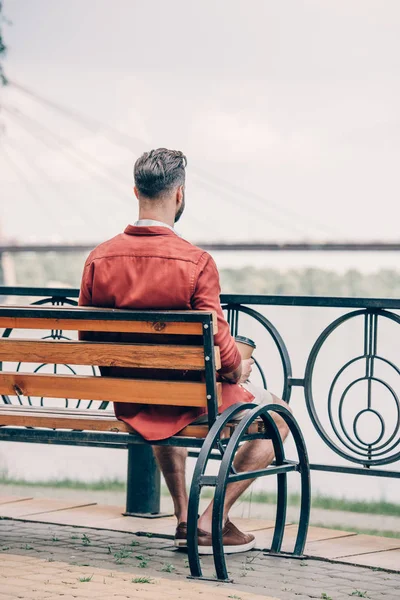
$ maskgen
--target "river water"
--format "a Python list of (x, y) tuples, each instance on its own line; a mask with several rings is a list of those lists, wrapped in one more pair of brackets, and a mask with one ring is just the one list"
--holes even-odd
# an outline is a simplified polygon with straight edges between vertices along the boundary
[[(364, 454), (369, 444), (381, 436), (381, 445), (392, 437), (391, 446), (399, 442), (398, 409), (392, 390), (400, 395), (399, 374), (388, 362), (376, 361), (371, 404), (368, 412), (367, 387), (362, 379), (366, 369), (365, 359), (360, 359), (344, 370), (333, 390), (331, 415), (336, 431), (330, 421), (327, 408), (329, 388), (337, 372), (346, 362), (363, 354), (364, 320), (357, 316), (337, 329), (324, 345), (316, 362), (313, 389), (315, 407), (321, 423), (330, 439), (351, 456), (355, 456), (353, 450), (359, 448)], [(95, 481), (101, 479), (124, 479), (126, 475), (126, 452), (122, 450), (80, 448), (14, 443), (0, 443), (0, 467), (12, 477), (34, 480), (74, 478), (85, 481)], [(340, 271), (355, 268), (367, 273), (384, 268), (398, 268), (398, 253), (324, 253), (270, 253), (214, 253), (219, 267), (246, 266), (272, 266), (283, 269), (312, 266)], [(309, 353), (316, 339), (328, 324), (351, 309), (267, 306), (256, 308), (272, 322), (282, 335), (290, 355), (294, 377), (302, 379)], [(313, 493), (350, 498), (396, 501), (400, 498), (400, 480), (364, 476), (314, 472), (312, 476)], [(253, 338), (257, 343), (256, 357), (260, 362), (265, 372), (269, 389), (280, 396), (283, 383), (281, 363), (277, 349), (269, 335), (261, 325), (245, 316), (240, 318), (239, 333)], [(293, 388), (291, 405), (300, 424), (307, 444), (311, 462), (351, 466), (352, 463), (333, 452), (317, 433), (309, 417), (302, 388)], [(381, 357), (398, 365), (400, 325), (387, 319), (379, 319), (377, 351)], [(257, 489), (274, 489), (273, 478), (255, 483)], [(289, 484), (291, 492), (298, 491), (298, 475), (289, 474)], [(293, 442), (289, 440), (287, 450), (289, 457), (294, 451)], [(400, 470), (398, 461), (383, 468)], [(342, 407), (343, 429), (339, 423), (340, 407)], [(194, 461), (189, 461), (188, 474), (192, 471)], [(253, 379), (256, 384), (261, 381), (256, 372)], [(390, 454), (400, 451), (400, 443)], [(346, 449), (346, 442), (352, 450)], [(341, 403), (340, 399), (347, 388)], [(344, 442), (339, 441), (338, 433)]]

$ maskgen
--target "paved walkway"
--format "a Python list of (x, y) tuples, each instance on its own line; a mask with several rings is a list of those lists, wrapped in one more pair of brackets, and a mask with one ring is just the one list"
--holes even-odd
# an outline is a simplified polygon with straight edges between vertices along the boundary
[[(101, 505), (86, 500), (27, 498), (12, 496), (0, 496), (0, 517), (19, 519), (38, 522), (89, 527), (98, 530), (105, 530), (134, 533), (148, 533), (172, 540), (175, 528), (175, 519), (171, 517), (156, 519), (127, 518), (122, 516), (124, 508), (120, 506)], [(318, 527), (310, 527), (305, 552), (306, 556), (322, 558), (355, 564), (400, 571), (400, 539), (356, 534), (356, 533)], [(274, 523), (273, 519), (245, 519), (237, 517), (232, 512), (236, 526), (255, 534), (257, 542), (256, 549), (267, 550), (271, 545)], [(282, 550), (286, 552), (292, 552), (297, 532), (297, 525), (287, 522)]]
[[(400, 596), (400, 574), (386, 571), (309, 559), (304, 560), (269, 556), (260, 551), (256, 551), (230, 556), (228, 562), (232, 584), (210, 583), (188, 580), (188, 565), (185, 553), (175, 550), (170, 540), (153, 536), (77, 527), (2, 519), (0, 523), (0, 600), (12, 600), (19, 598), (29, 600), (88, 600), (94, 598), (101, 600), (120, 600), (129, 598), (155, 600), (161, 598), (183, 600), (204, 598), (211, 593), (216, 599), (258, 600), (276, 598), (280, 600), (308, 600), (312, 599), (341, 600), (363, 597), (372, 600), (398, 600)], [(213, 573), (212, 557), (202, 557), (203, 569), (210, 577)]]
[[(244, 530), (254, 532), (257, 540), (256, 550), (228, 557), (228, 567), (233, 584), (211, 583), (188, 580), (188, 566), (186, 554), (175, 550), (172, 541), (175, 524), (174, 518), (146, 519), (122, 517), (122, 507), (101, 505), (85, 500), (34, 498), (2, 495), (0, 501), (0, 600), (23, 598), (31, 600), (70, 600), (140, 598), (154, 600), (163, 597), (181, 599), (203, 598), (210, 593), (211, 584), (217, 598), (252, 600), (271, 598), (282, 600), (341, 600), (359, 597), (374, 600), (400, 600), (400, 540), (373, 536), (368, 536), (317, 527), (310, 527), (304, 559), (269, 555), (266, 551), (270, 546), (274, 522), (267, 519), (242, 519), (235, 517), (235, 523)], [(285, 529), (284, 551), (292, 550), (297, 529), (296, 525), (288, 523)], [(213, 557), (203, 557), (202, 563), (205, 576), (214, 577)]]

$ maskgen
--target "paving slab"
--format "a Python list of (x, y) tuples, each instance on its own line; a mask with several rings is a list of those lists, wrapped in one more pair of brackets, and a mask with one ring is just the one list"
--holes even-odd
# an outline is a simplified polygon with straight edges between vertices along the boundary
[(0, 496), (0, 505), (16, 502), (19, 502), (32, 499), (32, 497), (28, 497), (12, 496), (8, 495), (10, 496)]
[(371, 553), (400, 548), (400, 539), (359, 534), (357, 535), (351, 535), (334, 539), (311, 542), (307, 544), (307, 554), (327, 558), (342, 558), (362, 554)]
[[(56, 512), (52, 511), (44, 512), (33, 516), (28, 520), (43, 522), (55, 523), (82, 526), (92, 527), (94, 523), (111, 520), (121, 516), (123, 511), (122, 507), (109, 506), (105, 505), (99, 505), (94, 503), (80, 506), (70, 506)], [(128, 517), (134, 520), (134, 518), (138, 524), (143, 520), (132, 517)]]
[[(375, 552), (357, 555), (353, 555), (350, 557), (341, 558), (344, 562), (350, 562), (354, 564), (394, 570), (400, 570), (400, 549), (394, 549), (394, 550)], [(399, 591), (399, 599), (400, 597), (400, 589)]]
[(96, 503), (87, 503), (41, 498), (36, 498), (22, 501), (19, 500), (0, 505), (0, 517), (16, 518), (31, 517), (36, 515), (84, 506), (92, 506)]
[[(308, 533), (305, 554), (307, 554), (308, 547), (311, 542), (332, 540), (330, 539), (346, 538), (352, 536), (356, 536), (357, 534), (353, 532), (347, 532), (336, 530), (332, 530), (320, 527), (310, 527)], [(291, 552), (293, 551), (298, 529), (298, 525), (286, 525), (284, 535), (282, 547), (282, 552)], [(256, 548), (262, 550), (271, 548), (273, 533), (273, 529), (270, 530), (256, 531), (254, 533), (256, 537)], [(313, 547), (311, 544), (311, 552)]]
[[(235, 517), (234, 520), (235, 524), (238, 528), (247, 532), (252, 532), (274, 528), (275, 524), (275, 521), (271, 519), (265, 519), (245, 518)], [(291, 524), (288, 521), (287, 524)]]
[(175, 517), (167, 517), (154, 519), (150, 519), (133, 517), (127, 517), (121, 516), (121, 511), (118, 518), (97, 520), (93, 519), (90, 526), (97, 529), (111, 529), (116, 531), (138, 533), (138, 532), (164, 536), (172, 539), (174, 536), (176, 525), (176, 521)]
[[(345, 538), (357, 535), (355, 532), (349, 532), (338, 530), (321, 527), (310, 526), (307, 537), (307, 543), (310, 543), (316, 541), (330, 540), (333, 539)], [(297, 524), (291, 528), (287, 528), (291, 536), (297, 534)], [(293, 530), (293, 534), (291, 533)]]

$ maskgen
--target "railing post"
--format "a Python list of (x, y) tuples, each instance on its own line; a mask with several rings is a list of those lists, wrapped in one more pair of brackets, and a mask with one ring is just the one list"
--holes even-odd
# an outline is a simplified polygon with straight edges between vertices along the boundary
[(131, 444), (128, 448), (127, 492), (126, 503), (126, 516), (136, 516), (152, 518), (163, 516), (160, 512), (160, 472), (156, 463), (151, 446), (146, 444)]

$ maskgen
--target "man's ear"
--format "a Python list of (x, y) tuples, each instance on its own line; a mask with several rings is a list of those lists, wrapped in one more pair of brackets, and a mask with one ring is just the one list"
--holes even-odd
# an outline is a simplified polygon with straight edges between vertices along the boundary
[(182, 185), (177, 188), (176, 199), (176, 204), (180, 206), (182, 203), (184, 195), (184, 189), (183, 191), (184, 186)]
[(137, 188), (136, 186), (133, 188), (134, 192), (134, 193), (137, 199), (139, 199), (139, 193)]

